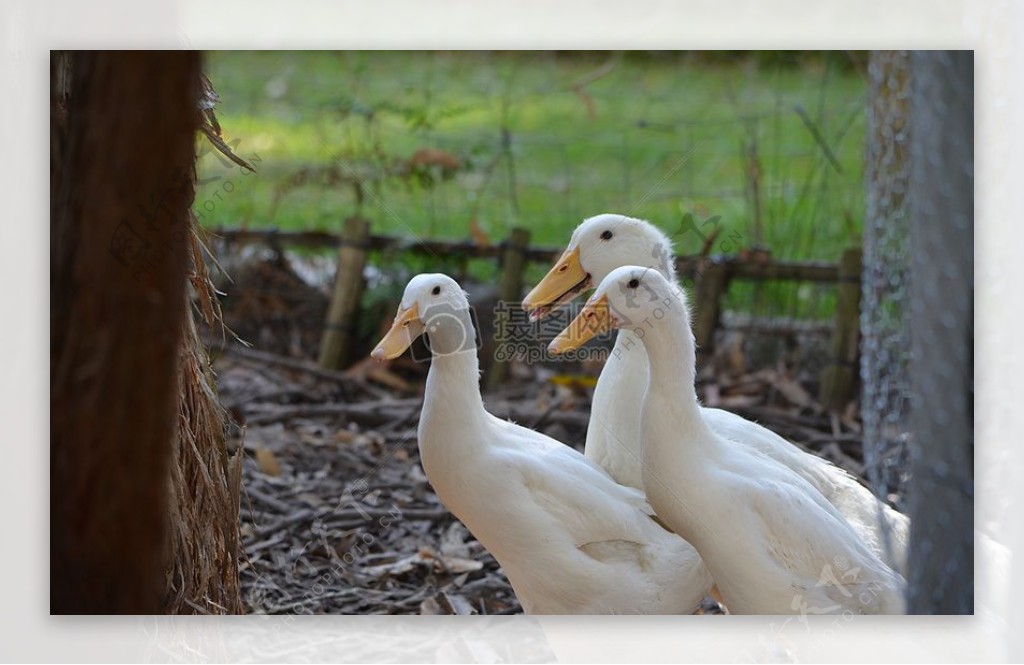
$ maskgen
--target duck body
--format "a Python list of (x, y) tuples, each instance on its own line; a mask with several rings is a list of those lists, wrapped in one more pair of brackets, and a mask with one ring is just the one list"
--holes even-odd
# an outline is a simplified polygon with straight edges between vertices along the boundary
[[(648, 499), (661, 519), (698, 549), (715, 579), (721, 596), (733, 614), (811, 614), (851, 612), (857, 614), (903, 614), (903, 579), (886, 566), (863, 542), (840, 512), (803, 478), (761, 452), (733, 444), (707, 429), (690, 427), (685, 442), (680, 443), (678, 401), (653, 384), (644, 411), (644, 478)], [(698, 491), (679, 491), (683, 487), (700, 486)]]
[[(468, 309), (458, 309), (425, 324), (433, 354), (418, 431), (421, 464), (439, 499), (464, 524), (501, 565), (527, 614), (691, 614), (711, 588), (711, 578), (692, 545), (657, 523), (642, 491), (616, 483), (604, 470), (573, 449), (535, 431), (495, 417), (486, 411), (479, 390), (479, 366), (475, 348), (460, 349), (466, 338), (473, 339)], [(458, 284), (443, 275), (420, 275), (407, 288), (407, 295), (419, 279), (429, 278), (451, 290)]]
[(428, 417), (426, 406), (418, 435), (423, 468), (440, 500), (500, 562), (527, 614), (692, 614), (712, 584), (699, 556), (687, 542), (657, 525), (641, 492), (616, 484), (610, 477), (567, 446), (509, 422), (491, 416), (452, 436), (452, 418), (442, 415)]
[[(736, 445), (755, 450), (783, 465), (804, 479), (842, 514), (870, 549), (901, 572), (905, 571), (909, 532), (909, 519), (876, 498), (872, 492), (853, 476), (826, 460), (800, 449), (771, 430), (734, 413), (720, 409), (699, 407), (702, 419), (713, 432)], [(644, 398), (650, 374), (650, 362), (643, 344), (630, 329), (618, 330), (616, 342), (600, 375), (592, 398), (592, 414), (586, 437), (585, 455), (603, 467), (617, 482), (643, 489), (641, 444)]]
[[(574, 231), (564, 254), (524, 300), (523, 307), (536, 319), (600, 283), (609, 274), (620, 267), (632, 265), (656, 270), (677, 287), (671, 240), (648, 221), (615, 214), (601, 214), (583, 221)], [(909, 519), (882, 501), (850, 474), (821, 458), (804, 451), (768, 429), (731, 412), (702, 407), (703, 418), (714, 432), (743, 446), (761, 451), (803, 477), (840, 511), (874, 551), (904, 571), (909, 533)], [(621, 328), (593, 393), (591, 418), (586, 437), (585, 455), (602, 466), (619, 483), (642, 489), (640, 447), (641, 411), (649, 374), (649, 361), (644, 347), (629, 328)]]
[[(640, 475), (649, 501), (661, 520), (695, 546), (708, 567), (730, 612), (747, 614), (842, 613), (902, 613), (905, 581), (873, 551), (835, 506), (803, 476), (758, 448), (723, 436), (711, 429), (697, 400), (695, 386), (695, 350), (685, 295), (678, 286), (657, 272), (635, 266), (613, 270), (598, 287), (584, 310), (550, 346), (556, 352), (576, 347), (604, 328), (628, 325), (648, 353), (649, 377), (641, 411)], [(659, 297), (643, 302), (629, 294), (642, 288), (652, 289)]]

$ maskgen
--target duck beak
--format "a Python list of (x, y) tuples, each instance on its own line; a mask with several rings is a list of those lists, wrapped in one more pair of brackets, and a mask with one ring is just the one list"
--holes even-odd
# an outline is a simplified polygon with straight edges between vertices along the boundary
[(371, 357), (378, 361), (391, 360), (401, 355), (425, 330), (425, 324), (419, 320), (418, 303), (414, 303), (410, 308), (398, 310), (394, 321), (390, 329), (371, 353)]
[(606, 294), (602, 296), (595, 301), (589, 302), (574, 320), (551, 343), (548, 348), (550, 353), (559, 354), (578, 348), (597, 335), (601, 333), (616, 327), (616, 321), (612, 315)]
[(566, 250), (554, 266), (526, 297), (521, 305), (528, 314), (531, 321), (538, 320), (547, 314), (556, 306), (571, 299), (590, 286), (591, 276), (584, 271), (580, 261), (580, 252), (578, 247)]

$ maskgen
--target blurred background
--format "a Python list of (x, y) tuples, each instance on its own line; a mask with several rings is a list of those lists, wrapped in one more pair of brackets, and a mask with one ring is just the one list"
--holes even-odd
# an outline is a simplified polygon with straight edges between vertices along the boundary
[[(648, 219), (675, 235), (685, 214), (720, 225), (719, 244), (729, 251), (762, 247), (779, 259), (837, 261), (845, 248), (859, 244), (865, 203), (863, 184), (867, 54), (863, 52), (772, 52), (551, 52), (541, 53), (393, 52), (212, 52), (205, 68), (222, 100), (217, 110), (232, 149), (258, 167), (258, 175), (232, 182), (235, 191), (225, 192), (231, 164), (213, 150), (201, 158), (196, 208), (203, 226), (339, 233), (346, 216), (367, 217), (374, 233), (420, 238), (470, 239), (482, 243), (501, 243), (516, 226), (530, 230), (532, 244), (559, 247), (582, 219), (606, 211)], [(806, 284), (738, 283), (724, 296), (728, 310), (752, 314), (827, 319), (834, 306), (832, 289)], [(390, 297), (427, 264), (404, 257), (401, 265), (389, 264), (389, 276), (371, 282), (369, 299)], [(483, 282), (497, 277), (495, 262), (430, 257), (430, 269), (467, 274)], [(675, 237), (679, 254), (700, 252), (704, 239), (694, 234)], [(528, 265), (524, 281), (535, 283), (547, 267)]]

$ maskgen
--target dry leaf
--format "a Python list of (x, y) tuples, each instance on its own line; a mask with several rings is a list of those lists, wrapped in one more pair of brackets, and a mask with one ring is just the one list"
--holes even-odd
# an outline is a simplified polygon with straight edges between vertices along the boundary
[(486, 232), (481, 226), (476, 218), (470, 219), (469, 228), (470, 234), (473, 239), (474, 244), (479, 247), (485, 248), (491, 246), (491, 242)]
[(297, 495), (295, 497), (312, 506), (317, 507), (323, 506), (326, 502), (318, 495), (308, 492), (304, 492)]
[(470, 602), (462, 596), (457, 594), (453, 594), (443, 593), (443, 594), (453, 611), (453, 614), (460, 615), (473, 615), (478, 613)]
[(740, 394), (721, 397), (717, 405), (718, 408), (730, 409), (745, 408), (757, 405), (762, 398), (758, 395), (748, 395)]
[(458, 157), (439, 149), (429, 148), (424, 148), (416, 151), (408, 160), (408, 165), (412, 169), (435, 166), (441, 167), (443, 171), (456, 171), (461, 168), (461, 162)]
[(335, 432), (334, 437), (335, 440), (340, 443), (350, 443), (354, 441), (357, 435), (356, 433), (351, 431), (347, 429), (342, 429)]
[(567, 387), (576, 390), (594, 389), (597, 383), (597, 377), (588, 375), (574, 375), (561, 374), (550, 377), (549, 381), (552, 385)]
[(426, 615), (430, 616), (447, 614), (441, 607), (440, 603), (433, 597), (428, 597), (420, 603), (419, 611), (420, 615)]
[(418, 567), (428, 564), (433, 565), (433, 558), (424, 558), (419, 551), (417, 553), (393, 562), (378, 565), (364, 568), (362, 572), (369, 575), (377, 577), (390, 576), (398, 576), (412, 571)]
[(305, 431), (298, 432), (298, 437), (301, 443), (305, 445), (323, 445), (325, 442), (324, 437), (318, 433), (313, 433)]
[(450, 524), (441, 537), (439, 546), (442, 556), (450, 556), (467, 558), (471, 556), (470, 550), (466, 541), (472, 538), (465, 526), (461, 522), (455, 521)]
[(420, 613), (424, 615), (468, 615), (477, 614), (477, 611), (467, 599), (457, 594), (449, 594), (445, 592), (439, 592), (435, 596), (425, 599), (420, 605)]
[(271, 476), (279, 476), (281, 471), (280, 465), (273, 452), (268, 449), (263, 447), (256, 448), (256, 459), (262, 472)]
[(448, 572), (455, 574), (477, 571), (483, 569), (483, 563), (479, 561), (457, 557), (442, 557), (441, 561)]
[(777, 375), (771, 382), (772, 384), (786, 400), (795, 405), (804, 408), (814, 408), (816, 405), (812, 396), (796, 381), (790, 378)]

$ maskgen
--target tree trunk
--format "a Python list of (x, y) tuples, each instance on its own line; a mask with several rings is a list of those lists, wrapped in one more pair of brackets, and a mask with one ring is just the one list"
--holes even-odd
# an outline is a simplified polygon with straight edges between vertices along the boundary
[[(50, 470), (51, 534), (51, 613), (149, 613), (161, 611), (166, 585), (164, 573), (168, 474), (177, 407), (179, 349), (186, 304), (190, 207), (194, 192), (194, 135), (198, 127), (199, 53), (153, 52), (149, 53), (77, 53), (74, 58), (65, 119), (60, 111), (61, 90), (55, 90), (51, 120), (51, 449)], [(52, 56), (51, 74), (62, 69)]]
[[(195, 310), (186, 311), (183, 327), (184, 336), (179, 356), (178, 425), (174, 439), (169, 482), (170, 501), (167, 519), (170, 529), (167, 556), (167, 593), (163, 610), (171, 614), (243, 613), (238, 573), (240, 492), (243, 456), (239, 450), (229, 451), (225, 436), (226, 413), (216, 394), (216, 385), (207, 353), (198, 333)], [(220, 321), (217, 297), (205, 269), (193, 219), (191, 280), (204, 322), (214, 328)]]
[(930, 51), (911, 54), (911, 118), (910, 241), (913, 248), (910, 287), (912, 355), (910, 366), (912, 405), (912, 479), (909, 496), (911, 530), (908, 611), (915, 614), (972, 614), (974, 589), (973, 454), (973, 207), (973, 102), (973, 53), (969, 51)]

